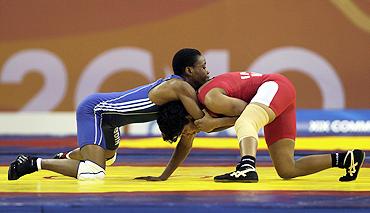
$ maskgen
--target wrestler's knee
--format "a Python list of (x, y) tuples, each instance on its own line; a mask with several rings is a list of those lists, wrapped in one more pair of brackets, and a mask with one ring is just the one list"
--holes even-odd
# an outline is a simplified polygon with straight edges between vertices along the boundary
[(104, 179), (105, 175), (105, 169), (104, 169), (92, 161), (87, 160), (85, 161), (80, 161), (79, 167), (78, 168), (77, 179), (82, 180), (100, 180)]
[(275, 167), (276, 170), (279, 176), (280, 177), (284, 179), (290, 179), (296, 177), (295, 174), (294, 170), (293, 168), (289, 168)]
[(266, 125), (268, 123), (269, 119), (267, 112), (261, 107), (258, 105), (253, 103), (248, 105), (247, 106), (242, 113), (235, 123), (235, 128), (238, 138), (239, 142), (240, 141), (244, 138), (249, 137), (254, 137), (257, 141), (258, 139), (258, 133), (259, 129)]

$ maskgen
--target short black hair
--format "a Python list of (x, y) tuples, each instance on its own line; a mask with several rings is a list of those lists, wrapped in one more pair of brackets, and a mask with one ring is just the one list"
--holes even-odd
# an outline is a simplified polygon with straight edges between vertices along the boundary
[(181, 134), (183, 130), (185, 125), (189, 123), (189, 121), (186, 117), (188, 114), (181, 101), (172, 101), (160, 106), (158, 115), (157, 119), (157, 123), (162, 133), (162, 136), (163, 140), (171, 143), (176, 142), (178, 138)]
[(198, 59), (198, 57), (202, 55), (200, 51), (196, 49), (190, 48), (184, 48), (180, 50), (174, 55), (172, 62), (172, 66), (174, 73), (175, 74), (181, 76), (184, 74), (185, 70), (186, 67), (190, 66), (194, 66)]

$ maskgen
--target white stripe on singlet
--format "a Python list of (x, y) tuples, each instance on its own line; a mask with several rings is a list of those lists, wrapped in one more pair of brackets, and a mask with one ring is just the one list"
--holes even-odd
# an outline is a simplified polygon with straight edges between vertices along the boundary
[(113, 100), (114, 100), (114, 99), (102, 102), (101, 102), (98, 104), (105, 105), (117, 105), (115, 106), (123, 105), (127, 105), (140, 102), (146, 101), (150, 101), (149, 98), (145, 98), (143, 99), (139, 99), (125, 102), (121, 103), (107, 103), (110, 102)]
[[(146, 109), (156, 105), (150, 101), (149, 98), (139, 99), (121, 103), (108, 103), (110, 102), (118, 100), (143, 89), (147, 88), (147, 86), (145, 86), (137, 89), (133, 91), (116, 98), (100, 102), (94, 107), (95, 129), (95, 133), (94, 144), (97, 144), (98, 124), (97, 126), (96, 112), (98, 111), (111, 112), (115, 112), (122, 113), (145, 109)], [(99, 145), (101, 144), (103, 132), (102, 134), (102, 118), (101, 118), (99, 130), (100, 130), (100, 136), (98, 144)], [(130, 108), (128, 109), (123, 109), (125, 108)]]
[(101, 110), (104, 111), (113, 111), (125, 109), (130, 108), (135, 109), (135, 107), (140, 107), (140, 106), (153, 104), (150, 100), (148, 101), (143, 102), (139, 103), (136, 103), (128, 105), (118, 106), (110, 104), (108, 105), (103, 104), (96, 107), (95, 106), (95, 111)]
[(94, 125), (95, 123), (94, 127), (95, 133), (94, 140), (94, 144), (96, 144), (97, 134), (97, 118), (94, 110)]
[(122, 113), (135, 111), (149, 108), (153, 106), (155, 106), (155, 104), (153, 103), (149, 104), (147, 104), (143, 106), (127, 109), (119, 109), (111, 108), (101, 109), (102, 111), (107, 112), (118, 112)]
[[(117, 115), (132, 115), (130, 116), (135, 115), (148, 115), (157, 114), (157, 112), (153, 112), (141, 113), (127, 113), (111, 112), (103, 112), (101, 115), (105, 114), (110, 115), (114, 114)], [(99, 145), (101, 144), (101, 140), (102, 136), (101, 137), (98, 144)], [(101, 122), (102, 124), (102, 121)]]
[(100, 121), (100, 128), (99, 126), (100, 132), (100, 137), (98, 145), (100, 145), (102, 141), (103, 134), (102, 127), (102, 122), (103, 116), (101, 116)]
[[(130, 112), (138, 110), (140, 110), (152, 107), (153, 106), (155, 106), (155, 104), (154, 103), (144, 106), (134, 108), (123, 110), (116, 110), (118, 109), (111, 110), (107, 110), (105, 111), (110, 111), (118, 113)], [(102, 133), (102, 117), (101, 115), (100, 124), (100, 132), (101, 132), (99, 141), (98, 145), (102, 144), (101, 143), (102, 137), (103, 134)], [(96, 143), (96, 138), (94, 143), (95, 145)], [(104, 114), (106, 113), (101, 113)], [(122, 115), (124, 115), (123, 113)], [(96, 115), (95, 116), (96, 118)], [(96, 123), (96, 120), (95, 121)]]

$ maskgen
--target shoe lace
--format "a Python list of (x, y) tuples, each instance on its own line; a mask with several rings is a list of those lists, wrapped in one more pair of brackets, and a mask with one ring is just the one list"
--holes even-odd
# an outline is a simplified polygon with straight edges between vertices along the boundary
[(241, 176), (246, 177), (248, 172), (253, 171), (255, 171), (255, 168), (250, 168), (240, 171), (238, 171), (238, 170), (231, 173), (230, 176), (234, 176), (235, 178), (239, 178)]
[(23, 155), (19, 156), (16, 160), (17, 162), (21, 164), (22, 163), (28, 160), (28, 158), (26, 156)]
[(351, 176), (353, 176), (356, 172), (356, 167), (358, 164), (358, 162), (354, 163), (354, 156), (353, 151), (348, 151), (346, 154), (345, 159), (344, 157), (344, 162), (346, 162), (348, 156), (350, 156), (350, 164), (347, 169), (347, 173)]

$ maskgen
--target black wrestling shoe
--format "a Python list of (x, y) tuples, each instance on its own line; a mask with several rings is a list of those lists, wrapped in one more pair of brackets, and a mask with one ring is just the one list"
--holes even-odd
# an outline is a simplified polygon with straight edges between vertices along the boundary
[(346, 154), (344, 160), (344, 168), (346, 169), (346, 173), (345, 176), (343, 176), (338, 180), (344, 182), (356, 180), (357, 177), (360, 169), (362, 167), (365, 157), (365, 152), (362, 151), (362, 150), (354, 149), (356, 150), (348, 151)]
[(53, 159), (67, 159), (66, 155), (68, 154), (66, 153), (60, 152), (62, 153), (59, 153), (53, 156)]
[(18, 155), (20, 156), (17, 156), (16, 160), (11, 163), (9, 167), (8, 174), (8, 180), (16, 180), (23, 176), (27, 174), (34, 173), (32, 172), (38, 171), (36, 162), (37, 158), (23, 155)]
[(214, 179), (215, 182), (237, 182), (254, 183), (258, 182), (258, 175), (255, 168), (253, 168), (249, 167), (249, 168), (242, 170), (237, 170), (233, 172), (224, 174), (223, 175), (215, 176)]

